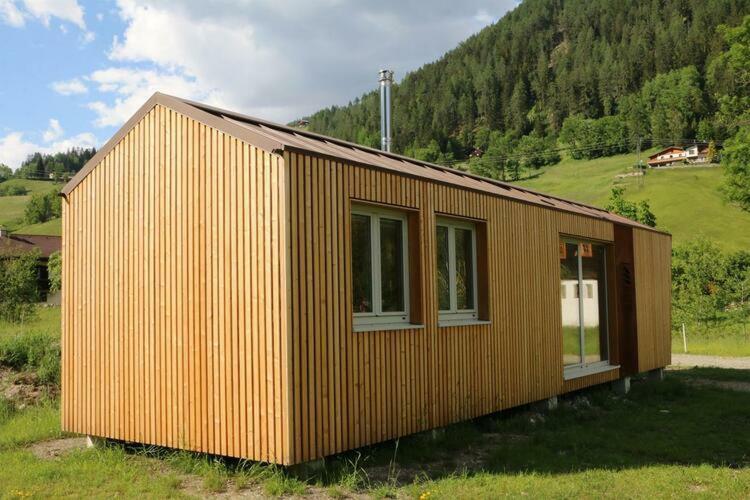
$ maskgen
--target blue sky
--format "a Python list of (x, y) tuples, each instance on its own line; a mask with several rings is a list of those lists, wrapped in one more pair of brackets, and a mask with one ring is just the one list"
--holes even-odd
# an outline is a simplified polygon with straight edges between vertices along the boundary
[(33, 151), (54, 152), (74, 146), (100, 146), (156, 90), (218, 105), (268, 119), (285, 122), (332, 104), (342, 104), (376, 86), (379, 67), (394, 68), (397, 78), (439, 56), (476, 31), (493, 22), (517, 4), (514, 0), (421, 1), (383, 0), (376, 2), (333, 0), (90, 0), (0, 0), (0, 162), (15, 168)]

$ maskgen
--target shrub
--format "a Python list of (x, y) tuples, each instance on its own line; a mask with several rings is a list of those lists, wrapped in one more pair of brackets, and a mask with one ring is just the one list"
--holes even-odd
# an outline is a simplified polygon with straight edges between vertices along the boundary
[(58, 251), (51, 254), (48, 260), (48, 275), (50, 283), (50, 292), (54, 293), (61, 290), (62, 263), (61, 252)]
[(56, 218), (61, 216), (61, 200), (56, 191), (52, 191), (46, 194), (36, 194), (31, 197), (25, 208), (25, 220), (27, 224), (33, 224), (46, 222), (51, 219)]
[(26, 187), (15, 184), (0, 184), (0, 196), (22, 196), (28, 194), (28, 190)]
[(18, 370), (36, 370), (41, 382), (47, 384), (58, 384), (60, 377), (60, 344), (56, 338), (45, 332), (31, 332), (25, 334), (8, 337), (0, 339), (0, 364)]
[(0, 319), (12, 322), (20, 322), (31, 318), (35, 312), (34, 305), (38, 298), (38, 291), (37, 286), (38, 272), (37, 268), (39, 256), (39, 251), (32, 251), (10, 256), (4, 256), (0, 261)]

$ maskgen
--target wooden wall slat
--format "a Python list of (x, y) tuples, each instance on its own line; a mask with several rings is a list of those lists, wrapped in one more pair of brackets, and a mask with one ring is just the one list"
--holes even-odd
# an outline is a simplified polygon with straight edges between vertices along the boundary
[[(291, 187), (291, 254), (292, 360), (293, 462), (304, 461), (559, 394), (619, 377), (619, 370), (568, 381), (562, 379), (562, 347), (559, 290), (558, 238), (561, 233), (605, 241), (614, 240), (611, 223), (402, 177), (393, 174), (294, 153), (286, 153)], [(350, 250), (348, 243), (350, 204), (359, 201), (382, 203), (419, 210), (419, 232), (412, 244), (421, 245), (422, 299), (425, 327), (387, 332), (352, 332)], [(436, 213), (487, 220), (490, 325), (481, 325), (441, 328), (437, 326), (434, 222)]]
[[(156, 105), (65, 199), (63, 224), (62, 426), (69, 431), (278, 463), (296, 463), (519, 405), (617, 378), (619, 370), (563, 381), (558, 242), (560, 233), (612, 242), (612, 223), (298, 153), (270, 154), (164, 107)], [(383, 203), (414, 210), (417, 217), (409, 244), (419, 245), (420, 297), (424, 326), (395, 331), (352, 332), (350, 210), (357, 201)], [(489, 324), (438, 327), (435, 269), (435, 214), (473, 218), (486, 222)], [(669, 362), (669, 237), (634, 229), (639, 369), (662, 367)]]
[(640, 229), (633, 229), (634, 270), (636, 294), (636, 314), (638, 341), (638, 370), (642, 372), (663, 367), (671, 363), (671, 236)]
[(145, 116), (64, 201), (62, 341), (62, 426), (67, 431), (239, 457), (284, 463), (291, 461), (289, 387), (285, 314), (288, 273), (282, 265), (287, 254), (287, 173), (283, 160), (159, 105)]

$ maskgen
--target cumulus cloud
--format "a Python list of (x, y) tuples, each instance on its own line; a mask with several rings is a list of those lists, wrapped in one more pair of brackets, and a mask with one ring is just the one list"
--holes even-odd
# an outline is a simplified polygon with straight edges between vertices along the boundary
[(222, 104), (210, 90), (203, 89), (195, 80), (177, 74), (151, 70), (138, 70), (122, 67), (115, 67), (97, 71), (90, 75), (90, 80), (101, 93), (112, 93), (115, 97), (110, 104), (100, 100), (91, 102), (87, 106), (96, 113), (95, 125), (100, 127), (115, 126), (122, 124), (156, 91), (197, 99), (217, 104)]
[[(224, 0), (118, 0), (118, 13), (125, 25), (124, 33), (114, 40), (109, 55), (113, 65), (104, 72), (98, 72), (100, 91), (113, 93), (89, 105), (97, 113), (96, 124), (102, 126), (121, 124), (155, 90), (205, 100), (259, 116), (286, 122), (330, 104), (342, 104), (377, 85), (377, 72), (382, 67), (394, 68), (397, 78), (437, 57), (514, 6), (516, 0), (434, 0), (426, 9), (423, 1), (385, 0), (378, 2), (327, 0), (312, 2), (305, 0), (238, 0), (231, 2)], [(128, 77), (123, 84), (103, 77), (107, 71)]]
[(42, 23), (48, 26), (51, 18), (54, 17), (71, 22), (83, 30), (85, 30), (84, 11), (82, 7), (78, 4), (77, 0), (23, 0), (26, 10), (34, 17), (40, 19)]
[(64, 131), (57, 119), (49, 119), (49, 127), (43, 134), (43, 140), (48, 143), (54, 141), (58, 139), (64, 135)]
[(0, 138), (0, 163), (8, 165), (13, 169), (18, 168), (23, 161), (31, 154), (37, 152), (51, 154), (68, 150), (74, 147), (81, 147), (86, 148), (95, 147), (97, 143), (96, 137), (90, 133), (83, 133), (67, 138), (63, 138), (57, 137), (47, 144), (38, 144), (25, 139), (23, 132), (12, 132)]
[(0, 20), (6, 24), (15, 27), (22, 27), (25, 23), (24, 15), (17, 7), (14, 0), (0, 0)]
[(75, 79), (64, 81), (59, 81), (51, 83), (51, 88), (57, 93), (66, 96), (80, 94), (84, 94), (88, 92), (88, 89), (84, 83), (78, 78), (73, 78)]
[[(23, 27), (27, 18), (36, 18), (48, 27), (52, 18), (57, 18), (61, 20), (70, 22), (85, 31), (86, 27), (83, 9), (77, 0), (0, 0), (0, 20), (14, 27)], [(62, 30), (66, 29), (61, 26)]]

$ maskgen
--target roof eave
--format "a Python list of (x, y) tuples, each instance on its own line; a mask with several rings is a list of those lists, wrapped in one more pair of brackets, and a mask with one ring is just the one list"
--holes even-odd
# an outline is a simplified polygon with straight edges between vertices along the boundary
[(265, 136), (246, 129), (221, 118), (195, 106), (189, 102), (157, 91), (146, 102), (84, 166), (60, 191), (60, 195), (65, 197), (72, 192), (115, 147), (139, 121), (158, 105), (162, 105), (199, 122), (233, 136), (255, 146), (270, 152), (276, 152), (283, 149), (284, 144)]

